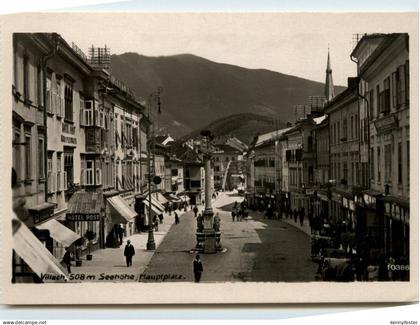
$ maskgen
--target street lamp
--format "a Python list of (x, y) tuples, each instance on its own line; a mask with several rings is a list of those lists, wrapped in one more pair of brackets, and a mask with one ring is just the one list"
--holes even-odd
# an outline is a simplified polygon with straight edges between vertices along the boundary
[(156, 92), (152, 93), (149, 97), (149, 101), (147, 106), (148, 110), (148, 117), (147, 140), (147, 149), (148, 171), (148, 199), (149, 203), (148, 210), (148, 221), (149, 225), (148, 229), (148, 233), (147, 250), (155, 250), (156, 248), (154, 237), (152, 221), (152, 177), (153, 179), (153, 183), (157, 185), (160, 183), (160, 178), (155, 176), (154, 155), (154, 131), (153, 124), (150, 118), (151, 116), (151, 103), (152, 99), (156, 99), (157, 105), (158, 114), (162, 113), (161, 112), (161, 102), (160, 95), (162, 91), (162, 87), (159, 87)]

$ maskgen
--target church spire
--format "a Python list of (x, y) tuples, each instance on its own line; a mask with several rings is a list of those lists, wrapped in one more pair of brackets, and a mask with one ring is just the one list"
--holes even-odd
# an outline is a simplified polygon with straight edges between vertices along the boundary
[(326, 73), (325, 92), (324, 91), (325, 98), (327, 102), (331, 100), (335, 95), (334, 92), (334, 88), (332, 76), (332, 71), (330, 63), (330, 59), (329, 46), (328, 48), (327, 66)]

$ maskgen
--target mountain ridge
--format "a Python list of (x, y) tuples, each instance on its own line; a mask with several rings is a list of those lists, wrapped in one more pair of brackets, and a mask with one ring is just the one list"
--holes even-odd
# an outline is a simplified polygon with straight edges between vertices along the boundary
[[(265, 69), (250, 69), (226, 63), (219, 63), (188, 53), (155, 57), (146, 56), (133, 52), (111, 56), (111, 73), (131, 88), (138, 95), (147, 100), (150, 94), (156, 91), (158, 87), (162, 87), (163, 91), (161, 95), (162, 113), (158, 118), (158, 122), (163, 132), (170, 133), (177, 137), (182, 137), (194, 131), (199, 130), (215, 121), (234, 115), (245, 113), (252, 113), (282, 121), (284, 125), (289, 121), (293, 122), (294, 116), (293, 105), (306, 103), (308, 96), (323, 94), (324, 85), (318, 82)], [(336, 93), (340, 92), (344, 87), (336, 87)], [(255, 117), (255, 122), (262, 119)], [(233, 130), (236, 125), (232, 124)]]

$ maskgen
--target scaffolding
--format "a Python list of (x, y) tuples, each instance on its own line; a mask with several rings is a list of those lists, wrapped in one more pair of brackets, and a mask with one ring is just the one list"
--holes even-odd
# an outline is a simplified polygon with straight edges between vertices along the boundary
[(89, 63), (93, 68), (98, 69), (110, 70), (111, 60), (111, 55), (110, 48), (105, 45), (105, 47), (95, 47), (92, 45), (89, 49)]

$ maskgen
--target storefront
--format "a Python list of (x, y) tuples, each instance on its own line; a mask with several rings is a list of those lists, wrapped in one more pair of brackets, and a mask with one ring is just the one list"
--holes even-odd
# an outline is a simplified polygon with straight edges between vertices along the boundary
[(356, 234), (359, 244), (358, 252), (362, 254), (366, 254), (374, 263), (379, 257), (385, 254), (384, 245), (384, 225), (385, 227), (383, 208), (382, 193), (372, 190), (366, 190), (355, 196), (355, 211), (356, 209), (355, 226)]
[[(73, 194), (68, 203), (68, 210), (65, 217), (66, 226), (72, 230), (81, 237), (86, 238), (86, 231), (91, 231), (96, 235), (94, 240), (92, 242), (92, 250), (105, 247), (104, 238), (104, 226), (102, 209), (103, 203), (103, 196), (102, 192), (85, 191), (78, 191)], [(82, 252), (86, 251), (88, 243), (84, 241), (81, 247)]]
[(398, 259), (407, 260), (408, 262), (409, 254), (409, 201), (405, 199), (393, 196), (383, 196), (385, 223), (385, 246), (386, 254)]
[(13, 212), (12, 220), (13, 240), (12, 278), (12, 283), (29, 282), (48, 282), (48, 279), (42, 277), (45, 275), (50, 275), (54, 282), (64, 282), (69, 281), (65, 271), (59, 262), (44, 245), (31, 231), (27, 226), (18, 219)]
[(125, 236), (132, 236), (135, 232), (135, 220), (137, 213), (132, 209), (127, 201), (119, 195), (114, 195), (106, 198), (107, 203), (106, 208), (106, 223), (105, 227), (107, 231), (106, 232), (108, 235), (116, 225), (121, 225), (124, 230)]

